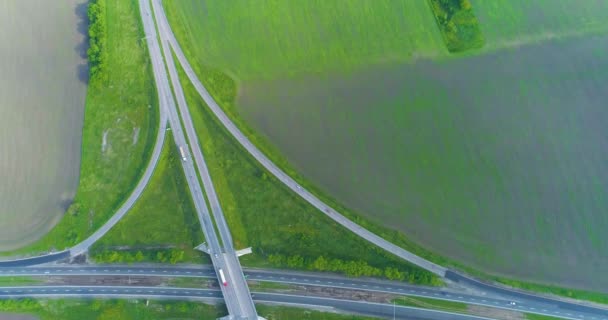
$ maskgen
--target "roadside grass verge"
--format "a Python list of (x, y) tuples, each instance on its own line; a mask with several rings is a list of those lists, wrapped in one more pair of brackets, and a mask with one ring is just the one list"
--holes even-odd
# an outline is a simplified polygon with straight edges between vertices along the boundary
[[(213, 305), (199, 302), (181, 301), (171, 301), (136, 299), (125, 300), (79, 299), (51, 299), (45, 300), (23, 299), (13, 299), (11, 300), (0, 300), (0, 312), (7, 312), (19, 314), (28, 314), (37, 317), (41, 320), (54, 320), (58, 319), (67, 320), (95, 319), (102, 320), (135, 320), (174, 319), (187, 320), (210, 319), (218, 319), (228, 314), (223, 304)], [(308, 320), (370, 320), (376, 318), (340, 314), (289, 307), (261, 305), (256, 305), (259, 314), (269, 320), (297, 319)]]
[(256, 307), (258, 314), (268, 320), (300, 319), (303, 320), (371, 320), (378, 318), (365, 317), (365, 316), (341, 314), (296, 308), (292, 307), (276, 306), (272, 306), (257, 304)]
[(62, 219), (49, 233), (33, 244), (14, 251), (2, 252), (2, 255), (28, 255), (67, 248), (83, 240), (106, 222), (127, 197), (136, 184), (148, 163), (154, 144), (158, 119), (156, 94), (148, 56), (142, 39), (143, 33), (140, 24), (137, 1), (106, 0), (105, 12), (107, 24), (107, 60), (104, 65), (103, 76), (96, 76), (90, 79), (87, 94), (83, 134), (80, 182), (74, 201)]
[(93, 259), (100, 263), (158, 262), (167, 263), (190, 262), (200, 263), (207, 260), (207, 256), (193, 248), (205, 241), (181, 166), (179, 152), (168, 130), (160, 159), (154, 173), (148, 185), (140, 198), (123, 219), (98, 242), (93, 247), (90, 252)]
[(555, 320), (564, 319), (562, 318), (555, 317), (549, 316), (541, 315), (526, 313), (525, 315), (526, 319), (531, 320)]
[(313, 270), (325, 270), (339, 272), (352, 276), (380, 276), (417, 283), (438, 285), (440, 281), (430, 273), (400, 260), (359, 238), (328, 218), (291, 191), (272, 176), (232, 138), (207, 107), (185, 75), (182, 69), (178, 66), (180, 78), (203, 151), (237, 249), (251, 246), (255, 254), (242, 257), (242, 264), (249, 266), (269, 266)]
[(448, 50), (453, 53), (460, 52), (475, 48), (481, 48), (485, 42), (479, 26), (479, 23), (473, 11), (472, 5), (469, 0), (427, 0), (435, 17), (438, 26), (441, 31), (445, 43)]
[(113, 300), (55, 299), (43, 300), (25, 299), (14, 299), (10, 300), (0, 300), (0, 311), (24, 314), (30, 314), (37, 317), (41, 320), (54, 320), (58, 319), (67, 320), (96, 319), (126, 320), (179, 319), (216, 319), (226, 314), (222, 306), (209, 305), (198, 302), (174, 301), (163, 301), (138, 299), (122, 300)]
[(420, 297), (413, 297), (400, 297), (393, 300), (396, 305), (418, 307), (428, 309), (432, 309), (448, 311), (456, 312), (461, 313), (466, 313), (468, 309), (467, 304), (458, 302), (440, 300), (428, 298)]
[(43, 280), (39, 278), (24, 276), (11, 276), (9, 277), (0, 277), (0, 287), (5, 286), (3, 287), (13, 286), (30, 285), (34, 285), (39, 284), (43, 282)]
[(535, 283), (530, 283), (506, 278), (492, 277), (491, 279), (497, 282), (505, 285), (511, 287), (524, 290), (566, 297), (567, 298), (579, 300), (585, 300), (608, 305), (608, 294), (596, 292), (581, 290), (564, 288), (556, 286), (547, 285)]

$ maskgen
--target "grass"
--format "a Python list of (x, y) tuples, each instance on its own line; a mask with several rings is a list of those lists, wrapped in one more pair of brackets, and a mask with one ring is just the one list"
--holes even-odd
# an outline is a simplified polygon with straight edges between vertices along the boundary
[(261, 305), (255, 305), (259, 315), (269, 320), (285, 320), (290, 319), (313, 320), (321, 319), (326, 320), (371, 320), (377, 318), (373, 318), (355, 315), (347, 315), (325, 312), (301, 309), (292, 307), (281, 307)]
[(578, 300), (585, 300), (608, 305), (608, 294), (596, 292), (572, 289), (555, 286), (533, 283), (504, 278), (496, 277), (492, 279), (499, 283), (512, 287), (524, 290), (555, 295)]
[(441, 310), (448, 311), (464, 313), (468, 310), (467, 304), (458, 302), (440, 300), (428, 298), (420, 297), (401, 297), (394, 300), (395, 304), (405, 306), (419, 307), (421, 308)]
[(182, 44), (189, 43), (185, 50), (188, 57), (195, 58), (194, 65), (212, 66), (243, 80), (252, 79), (271, 79), (305, 73), (325, 73), (329, 70), (346, 72), (375, 63), (409, 61), (414, 56), (433, 56), (445, 53), (441, 37), (427, 4), (423, 1), (398, 0), (394, 1), (354, 0), (350, 1), (332, 0), (290, 1), (268, 0), (240, 3), (224, 1), (172, 0), (163, 2), (169, 19)]
[(12, 286), (30, 285), (34, 285), (42, 283), (43, 281), (42, 279), (24, 276), (12, 276), (8, 277), (0, 277), (0, 287), (5, 286), (5, 287)]
[[(211, 305), (198, 302), (186, 302), (150, 300), (147, 305), (147, 300), (140, 299), (122, 300), (76, 300), (66, 299), (48, 300), (14, 299), (12, 300), (0, 300), (0, 312), (8, 312), (22, 314), (30, 314), (37, 317), (41, 320), (77, 320), (86, 319), (109, 320), (148, 320), (171, 319), (189, 320), (208, 319), (218, 319), (227, 314), (224, 305)], [(346, 315), (288, 307), (257, 305), (258, 313), (269, 320), (284, 320), (291, 319), (314, 320), (369, 320), (374, 318)]]
[(283, 283), (278, 283), (262, 281), (256, 281), (252, 282), (249, 282), (249, 287), (251, 291), (265, 292), (282, 291), (287, 290), (291, 290), (296, 288), (296, 285), (287, 284)]
[(41, 320), (79, 320), (83, 319), (112, 320), (142, 320), (165, 319), (215, 319), (225, 315), (225, 311), (220, 307), (195, 302), (157, 301), (151, 300), (146, 307), (146, 300), (70, 300), (66, 299), (50, 300), (15, 299), (0, 301), (0, 311), (3, 311), (35, 315)]
[[(141, 251), (140, 261), (168, 262), (171, 258), (171, 252), (180, 251), (181, 256), (170, 262), (195, 262), (199, 263), (207, 257), (193, 248), (205, 241), (182, 169), (179, 151), (175, 145), (170, 133), (167, 134), (161, 155), (154, 173), (148, 185), (139, 199), (128, 214), (93, 247), (92, 254), (98, 262), (134, 262), (136, 253)], [(159, 251), (166, 253), (158, 256)]]
[(481, 48), (484, 44), (484, 40), (479, 25), (478, 21), (473, 12), (472, 6), (469, 0), (427, 0), (434, 14), (437, 24), (441, 31), (447, 47), (450, 52), (460, 52), (476, 48)]
[[(108, 60), (104, 70), (107, 80), (91, 79), (87, 92), (79, 186), (73, 204), (63, 218), (49, 233), (33, 244), (12, 252), (2, 252), (3, 255), (40, 253), (52, 249), (60, 250), (73, 245), (83, 240), (97, 229), (108, 219), (127, 197), (137, 182), (148, 162), (154, 143), (158, 120), (156, 94), (148, 57), (144, 43), (140, 41), (143, 34), (140, 24), (137, 1), (107, 0), (107, 38)], [(107, 140), (105, 150), (101, 150), (104, 133)], [(137, 131), (138, 139), (133, 142)]]
[(562, 318), (554, 317), (550, 316), (540, 315), (535, 314), (525, 313), (525, 318), (529, 320), (555, 320), (564, 319)]
[(402, 261), (388, 254), (351, 233), (331, 220), (288, 189), (280, 182), (266, 172), (228, 133), (205, 105), (181, 69), (179, 69), (181, 82), (212, 178), (237, 249), (251, 246), (256, 254), (242, 257), (243, 265), (256, 266), (269, 266), (273, 263), (267, 258), (271, 255), (281, 255), (288, 256), (296, 254), (309, 262), (321, 256), (350, 261), (364, 261), (372, 267), (381, 268), (392, 267), (416, 276), (414, 281), (429, 284), (437, 284), (437, 279), (429, 273)]
[(608, 1), (550, 0), (529, 1), (525, 0), (497, 0), (493, 1), (477, 0), (471, 0), (477, 16), (482, 26), (487, 45), (495, 48), (519, 46), (523, 44), (582, 35), (608, 32)]

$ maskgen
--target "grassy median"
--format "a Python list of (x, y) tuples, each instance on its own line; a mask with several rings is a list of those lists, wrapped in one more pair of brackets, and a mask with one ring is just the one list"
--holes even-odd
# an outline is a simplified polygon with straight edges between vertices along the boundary
[(107, 55), (103, 68), (90, 79), (86, 101), (79, 186), (73, 203), (58, 225), (36, 243), (16, 251), (1, 253), (5, 255), (42, 253), (50, 249), (61, 250), (83, 240), (101, 226), (119, 207), (126, 199), (138, 181), (149, 160), (156, 136), (158, 119), (158, 106), (153, 78), (145, 43), (141, 41), (143, 34), (140, 22), (137, 1), (106, 0), (105, 10), (101, 14), (105, 15), (107, 38), (105, 48)]

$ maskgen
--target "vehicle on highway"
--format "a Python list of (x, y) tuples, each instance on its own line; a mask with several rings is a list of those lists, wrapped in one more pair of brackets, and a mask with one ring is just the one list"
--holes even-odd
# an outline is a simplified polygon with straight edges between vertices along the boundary
[(228, 284), (225, 277), (222, 269), (220, 268), (219, 267), (218, 272), (220, 276), (221, 281), (224, 286), (227, 286)]
[(183, 161), (187, 161), (186, 154), (184, 148), (184, 146), (181, 146), (179, 147), (182, 158)]

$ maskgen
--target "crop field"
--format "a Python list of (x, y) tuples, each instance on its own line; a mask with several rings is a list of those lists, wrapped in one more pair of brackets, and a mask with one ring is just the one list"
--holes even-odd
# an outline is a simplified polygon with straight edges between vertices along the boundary
[[(605, 125), (608, 120), (605, 104), (608, 95), (604, 85), (608, 80), (608, 44), (605, 1), (499, 1), (472, 1), (473, 9), (489, 50), (447, 58), (440, 42), (430, 42), (437, 53), (425, 59), (387, 60), (378, 65), (374, 59), (361, 59), (355, 69), (338, 61), (298, 70), (298, 64), (288, 64), (274, 53), (249, 51), (248, 55), (268, 55), (266, 74), (222, 46), (212, 45), (218, 42), (195, 16), (212, 13), (204, 7), (179, 15), (181, 2), (167, 2), (173, 28), (195, 65), (222, 70), (239, 78), (236, 103), (222, 103), (231, 115), (252, 128), (255, 142), (270, 143), (307, 179), (341, 203), (381, 225), (400, 230), (412, 240), (445, 257), (489, 273), (548, 284), (603, 291), (608, 287), (603, 266), (608, 265), (606, 227), (608, 160)], [(226, 55), (220, 60), (198, 48), (205, 45)], [(214, 80), (200, 68), (201, 78), (214, 92)], [(293, 24), (303, 34), (317, 26)], [(240, 46), (244, 40), (234, 35), (224, 40)], [(428, 7), (421, 11), (408, 11), (408, 15), (431, 15)], [(312, 52), (298, 51), (312, 60), (321, 49)], [(438, 28), (430, 16), (424, 29)], [(380, 38), (387, 34), (368, 28)], [(442, 40), (439, 34), (425, 39)], [(223, 95), (220, 91), (220, 101), (231, 101)]]
[[(107, 34), (108, 61), (104, 71), (105, 79), (94, 78), (90, 79), (86, 99), (84, 126), (77, 129), (82, 131), (82, 155), (80, 169), (80, 181), (72, 204), (57, 225), (37, 242), (12, 252), (2, 252), (3, 256), (18, 253), (30, 254), (54, 249), (61, 250), (84, 239), (102, 225), (128, 196), (147, 164), (155, 139), (158, 120), (156, 97), (153, 79), (144, 44), (141, 40), (142, 32), (139, 21), (137, 1), (108, 0), (107, 5)], [(78, 134), (73, 130), (71, 134)]]
[(225, 1), (171, 0), (164, 2), (167, 14), (176, 32), (184, 35), (184, 40), (191, 44), (188, 56), (196, 58), (198, 63), (223, 70), (239, 79), (270, 79), (302, 73), (316, 73), (331, 70), (342, 72), (375, 63), (409, 61), (412, 57), (433, 56), (446, 52), (442, 38), (426, 1), (392, 0), (386, 1), (364, 0), (325, 0), (293, 1), (271, 0), (237, 2)]
[(85, 23), (80, 10), (85, 0), (71, 0), (52, 2), (41, 0), (24, 0), (20, 1), (5, 1), (0, 6), (0, 41), (5, 44), (0, 53), (0, 250), (11, 250), (28, 244), (38, 239), (58, 222), (75, 194), (78, 181), (86, 85), (82, 75), (86, 73), (86, 61), (83, 57), (81, 48), (85, 40), (80, 25)]

